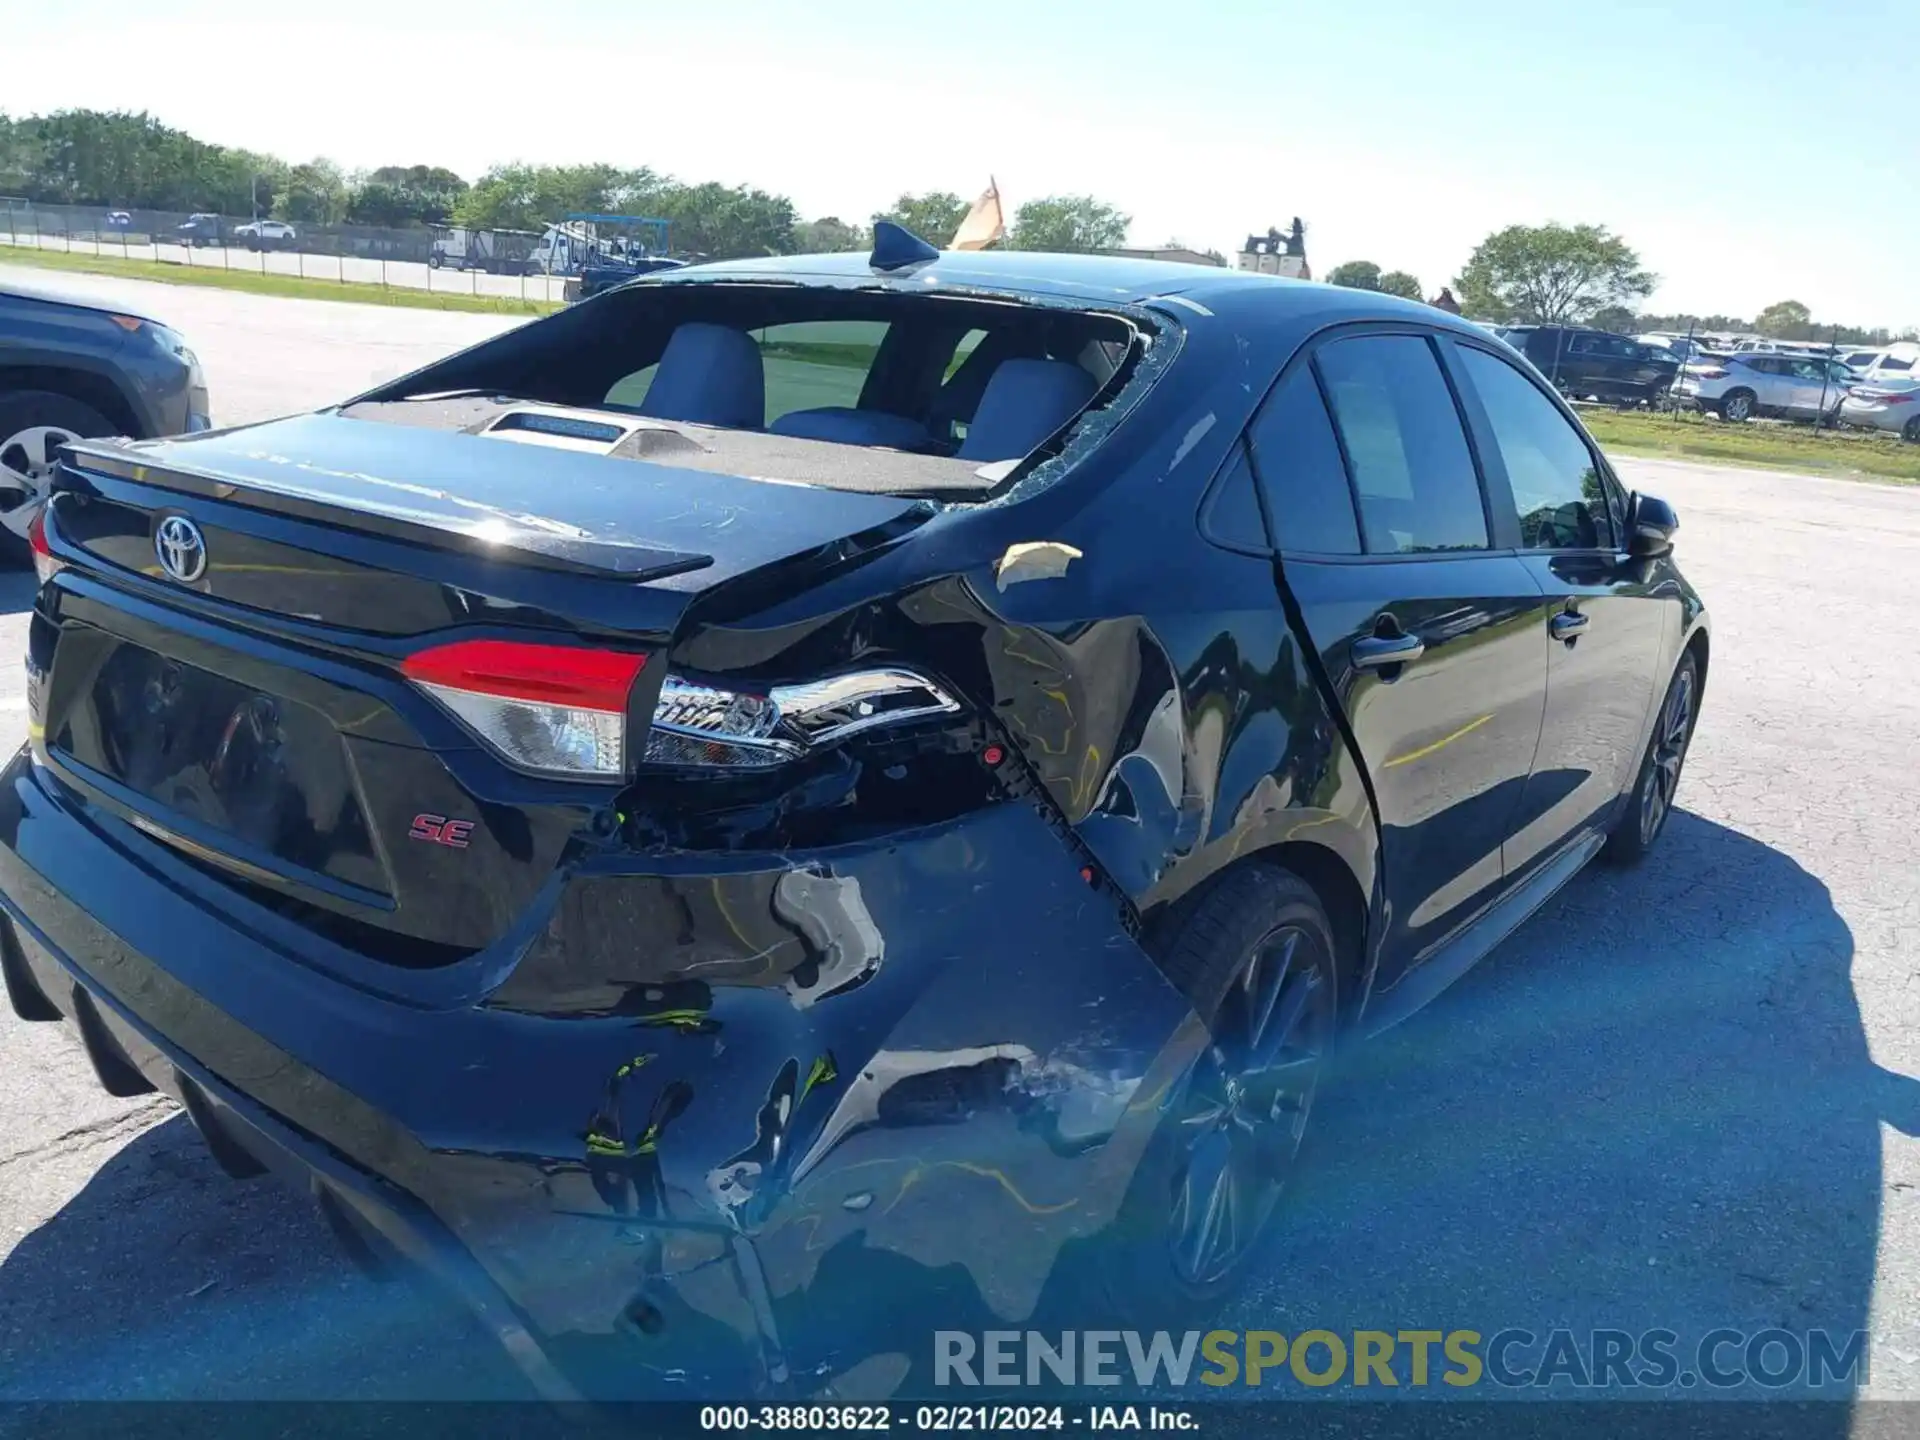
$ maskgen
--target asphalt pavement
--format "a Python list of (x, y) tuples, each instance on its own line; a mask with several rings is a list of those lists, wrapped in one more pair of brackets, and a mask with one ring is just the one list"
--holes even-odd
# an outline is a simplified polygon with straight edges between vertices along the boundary
[[(1257, 1277), (1218, 1323), (1275, 1330), (1668, 1329), (1692, 1339), (1714, 1329), (1871, 1332), (1868, 1394), (1920, 1397), (1920, 920), (1920, 873), (1909, 837), (1920, 798), (1920, 695), (1903, 642), (1920, 555), (1920, 489), (1626, 459), (1627, 482), (1670, 499), (1681, 516), (1678, 555), (1717, 623), (1703, 717), (1669, 833), (1640, 870), (1590, 869), (1433, 1007), (1350, 1059), (1316, 1116), (1307, 1167)], [(0, 1011), (0, 1396), (385, 1396), (520, 1393), (518, 1381), (459, 1312), (410, 1287), (375, 1287), (349, 1269), (304, 1200), (263, 1181), (227, 1181), (168, 1102), (105, 1097), (62, 1027), (23, 1024)], [(183, 330), (206, 360), (217, 420), (237, 423), (334, 399), (504, 327), (489, 317), (277, 300), (72, 276), (73, 286), (143, 304)], [(19, 653), (32, 582), (0, 576), (0, 652)], [(24, 730), (21, 671), (0, 668), (0, 741), (11, 747)]]

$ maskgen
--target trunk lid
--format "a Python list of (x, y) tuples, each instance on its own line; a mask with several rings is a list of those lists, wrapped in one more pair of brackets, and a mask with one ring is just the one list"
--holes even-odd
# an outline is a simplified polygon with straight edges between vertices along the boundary
[[(319, 414), (213, 435), (156, 442), (75, 444), (56, 482), (46, 530), (61, 569), (42, 599), (35, 641), (35, 709), (49, 761), (105, 809), (253, 901), (371, 959), (415, 967), (447, 963), (490, 945), (514, 925), (624, 781), (553, 780), (516, 770), (400, 672), (409, 655), (475, 638), (661, 655), (694, 600), (734, 579), (802, 584), (811, 572), (887, 543), (917, 525), (930, 507), (891, 496), (826, 490)], [(663, 660), (639, 673), (626, 722), (628, 765), (639, 752)], [(174, 518), (191, 521), (198, 549), (170, 570), (155, 537)]]

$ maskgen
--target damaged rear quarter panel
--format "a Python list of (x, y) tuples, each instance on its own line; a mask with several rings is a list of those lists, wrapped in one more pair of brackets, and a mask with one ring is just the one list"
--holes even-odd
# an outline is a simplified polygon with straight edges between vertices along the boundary
[[(786, 1332), (808, 1319), (815, 1285), (852, 1257), (882, 1251), (919, 1273), (962, 1267), (989, 1313), (1011, 1320), (1030, 1314), (1063, 1246), (1110, 1223), (1167, 1093), (1203, 1038), (1189, 1006), (1127, 934), (1113, 902), (1088, 886), (1045, 818), (1029, 803), (1010, 799), (958, 820), (901, 833), (886, 843), (792, 857), (764, 854), (607, 859), (577, 877), (545, 940), (530, 953), (493, 1004), (578, 1035), (566, 1076), (547, 1076), (544, 1093), (576, 1095), (580, 1163), (546, 1160), (529, 1169), (476, 1156), (450, 1199), (483, 1258), (543, 1324), (610, 1330), (626, 1300), (660, 1278), (616, 1226), (564, 1231), (568, 1263), (556, 1267), (552, 1232), (523, 1225), (528, 1204), (584, 1218), (735, 1231), (751, 1238)], [(549, 1277), (582, 1274), (582, 1247), (594, 1253), (592, 1294)], [(570, 1148), (557, 1134), (535, 1148), (554, 1157)]]

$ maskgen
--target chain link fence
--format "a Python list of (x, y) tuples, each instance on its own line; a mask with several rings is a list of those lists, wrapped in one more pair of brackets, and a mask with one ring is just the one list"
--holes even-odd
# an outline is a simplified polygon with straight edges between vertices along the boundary
[(204, 213), (51, 205), (0, 197), (0, 244), (195, 267), (221, 268), (316, 280), (557, 303), (565, 298), (566, 276), (544, 273), (531, 257), (530, 236), (481, 258), (478, 246), (443, 243), (449, 232), (424, 226), (396, 228), (355, 225), (313, 225)]

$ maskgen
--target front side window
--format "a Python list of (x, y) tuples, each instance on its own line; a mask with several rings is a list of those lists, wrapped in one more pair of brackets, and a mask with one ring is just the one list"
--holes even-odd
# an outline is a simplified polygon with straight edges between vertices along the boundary
[(1485, 412), (1518, 509), (1522, 547), (1529, 549), (1592, 549), (1613, 544), (1607, 491), (1593, 456), (1583, 438), (1557, 407), (1517, 369), (1489, 352), (1463, 346), (1458, 351)]
[(1390, 335), (1337, 340), (1321, 347), (1315, 359), (1341, 437), (1359, 507), (1364, 542), (1368, 554), (1404, 554), (1483, 549), (1490, 543), (1477, 475), (1452, 393), (1428, 340), (1416, 336)]

